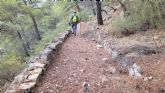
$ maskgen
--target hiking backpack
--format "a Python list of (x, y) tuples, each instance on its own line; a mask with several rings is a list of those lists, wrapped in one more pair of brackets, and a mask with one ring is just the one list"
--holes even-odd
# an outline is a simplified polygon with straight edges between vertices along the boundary
[(78, 21), (78, 17), (77, 16), (73, 16), (72, 18), (72, 22), (73, 22), (77, 23)]

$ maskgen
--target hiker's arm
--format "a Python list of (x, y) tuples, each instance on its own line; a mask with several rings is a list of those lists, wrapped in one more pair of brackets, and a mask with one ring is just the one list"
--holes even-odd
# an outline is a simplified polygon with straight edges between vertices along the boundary
[(71, 25), (73, 16), (72, 15), (69, 21), (69, 25)]
[(72, 23), (73, 16), (71, 16), (70, 21)]

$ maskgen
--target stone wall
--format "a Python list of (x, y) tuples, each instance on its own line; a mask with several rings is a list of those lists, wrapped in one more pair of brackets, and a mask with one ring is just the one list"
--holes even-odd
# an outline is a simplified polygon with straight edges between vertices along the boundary
[(141, 72), (142, 72), (139, 66), (135, 65), (137, 64), (133, 62), (126, 57), (120, 54), (120, 52), (118, 52), (114, 46), (113, 41), (114, 40), (110, 40), (104, 33), (100, 33), (102, 32), (96, 30), (94, 37), (96, 41), (102, 45), (112, 56), (113, 61), (118, 63), (119, 64), (123, 66), (123, 68), (127, 69), (128, 72), (130, 76), (134, 77), (135, 78), (140, 78), (142, 77)]
[(51, 64), (52, 59), (55, 57), (62, 44), (65, 40), (70, 35), (71, 31), (70, 30), (66, 30), (68, 31), (61, 32), (58, 36), (54, 38), (52, 42), (45, 45), (44, 49), (39, 54), (32, 58), (27, 62), (28, 64), (28, 65), (22, 72), (22, 73), (15, 77), (14, 81), (12, 82), (10, 86), (5, 93), (31, 93), (33, 88), (37, 83), (38, 82), (41, 75), (46, 69), (49, 64)]

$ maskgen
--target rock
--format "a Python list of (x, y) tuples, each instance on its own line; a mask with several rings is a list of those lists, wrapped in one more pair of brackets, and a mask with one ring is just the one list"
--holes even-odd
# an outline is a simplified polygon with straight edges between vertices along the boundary
[(36, 69), (35, 68), (33, 72), (35, 73), (37, 73), (41, 74), (43, 69), (41, 68), (37, 68)]
[(26, 83), (20, 84), (22, 85), (18, 88), (25, 90), (29, 89), (33, 87), (35, 87), (33, 86), (37, 83), (33, 82), (30, 82)]
[(103, 46), (101, 45), (96, 45), (98, 49), (99, 48), (103, 48)]
[(50, 89), (49, 92), (51, 93), (55, 92), (54, 91)]
[(154, 78), (151, 76), (148, 77), (149, 81), (150, 80)]
[(110, 64), (110, 60), (107, 58), (104, 58), (102, 59), (104, 63), (105, 61), (106, 64)]
[(131, 57), (132, 57), (136, 58), (140, 56), (138, 53), (132, 52), (134, 53), (129, 53), (124, 56), (128, 58)]
[(45, 47), (45, 48), (56, 49), (56, 47), (55, 43), (48, 43)]
[(83, 82), (84, 91), (83, 89), (84, 92), (89, 92), (89, 88), (90, 86), (87, 82)]
[(148, 81), (148, 78), (146, 77), (145, 76), (144, 81)]
[(157, 36), (152, 37), (156, 40), (160, 37)]
[(135, 64), (134, 62), (133, 67), (136, 71), (141, 72), (141, 68), (140, 67), (136, 65), (136, 62)]
[(28, 70), (32, 70), (36, 68), (44, 68), (45, 66), (45, 64), (37, 62), (35, 63), (33, 63), (29, 64)]
[(105, 61), (109, 58), (104, 58), (101, 60)]
[(106, 76), (102, 76), (101, 79), (102, 83), (107, 82), (105, 81), (109, 81), (108, 80)]
[(42, 52), (39, 53), (39, 59), (40, 59), (47, 63), (48, 59), (49, 61), (50, 55), (52, 52), (53, 51), (49, 48), (45, 48)]
[(85, 72), (85, 70), (83, 69), (79, 70), (82, 72)]
[(15, 80), (19, 83), (23, 82), (24, 76), (25, 75), (20, 74), (18, 75), (13, 79)]
[(116, 73), (116, 68), (114, 67), (110, 67), (109, 66), (108, 71), (112, 74)]
[(132, 67), (129, 68), (129, 76), (136, 78), (141, 78), (142, 77), (141, 72), (141, 71), (140, 67), (135, 64), (137, 63), (134, 63)]
[(164, 89), (160, 89), (158, 93), (165, 93), (165, 90)]
[(98, 25), (96, 28), (97, 29), (99, 29)]
[(144, 81), (148, 81), (153, 79), (153, 77), (151, 76), (147, 77), (146, 78), (145, 76)]
[(90, 40), (95, 41), (95, 39), (93, 38)]
[(30, 75), (29, 75), (27, 79), (27, 81), (36, 81), (40, 74), (38, 73)]
[(88, 87), (89, 86), (87, 82), (83, 82), (83, 87)]

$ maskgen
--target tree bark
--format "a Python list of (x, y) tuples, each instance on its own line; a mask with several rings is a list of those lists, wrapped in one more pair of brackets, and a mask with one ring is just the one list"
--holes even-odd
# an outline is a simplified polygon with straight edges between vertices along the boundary
[(31, 18), (33, 22), (34, 28), (36, 33), (36, 37), (37, 41), (41, 40), (41, 36), (39, 31), (38, 28), (37, 23), (34, 17), (35, 16), (30, 15)]
[(93, 1), (92, 4), (92, 10), (95, 17), (96, 13), (96, 12), (94, 8)]
[(97, 19), (98, 25), (103, 25), (103, 21), (101, 11), (102, 11), (101, 6), (101, 2), (100, 1), (96, 1), (97, 11)]
[(30, 55), (27, 48), (25, 42), (24, 44), (23, 39), (21, 33), (17, 31), (18, 36), (20, 40), (22, 43), (23, 48), (26, 56), (30, 56)]
[[(27, 41), (25, 44), (23, 38), (20, 32), (17, 31), (18, 38), (19, 38), (21, 42), (26, 56), (30, 56), (28, 49), (29, 48), (25, 45), (27, 45)], [(11, 18), (9, 19), (12, 24), (14, 24), (13, 20)], [(23, 29), (22, 28), (22, 30), (23, 30)]]
[[(36, 37), (37, 41), (41, 40), (41, 36), (38, 29), (37, 23), (33, 15), (31, 14), (29, 14), (33, 22), (34, 27), (36, 35)], [(27, 3), (26, 0), (23, 0), (24, 3), (27, 7)]]

